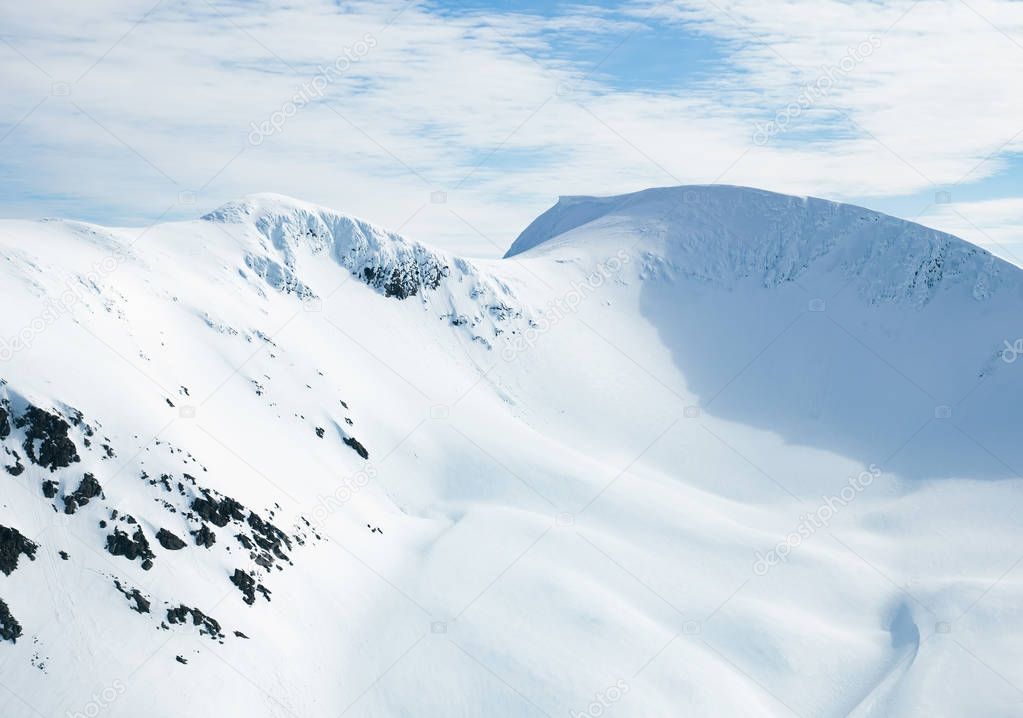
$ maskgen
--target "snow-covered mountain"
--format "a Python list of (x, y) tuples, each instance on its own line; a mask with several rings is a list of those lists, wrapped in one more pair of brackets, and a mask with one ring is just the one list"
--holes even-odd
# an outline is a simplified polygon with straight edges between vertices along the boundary
[(502, 260), (460, 259), (334, 211), (271, 194), (246, 198), (192, 221), (116, 230), (69, 221), (0, 221), (2, 316), (0, 320), (0, 484), (0, 712), (4, 716), (751, 716), (1010, 716), (1023, 714), (1021, 505), (1023, 398), (1023, 272), (956, 238), (857, 207), (736, 187), (661, 188), (613, 198), (565, 197), (524, 231)]

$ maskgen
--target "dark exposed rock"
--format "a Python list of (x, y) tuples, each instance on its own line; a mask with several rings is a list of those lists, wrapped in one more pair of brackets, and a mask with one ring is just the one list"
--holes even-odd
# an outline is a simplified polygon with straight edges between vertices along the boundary
[(98, 496), (103, 498), (102, 488), (99, 483), (91, 473), (86, 473), (75, 492), (64, 497), (65, 509), (65, 514), (74, 514), (78, 508), (89, 503), (90, 500)]
[(11, 476), (18, 476), (24, 472), (25, 468), (20, 459), (20, 455), (15, 451), (5, 446), (4, 450), (6, 453), (14, 458), (14, 464), (10, 465), (5, 465), (5, 469)]
[(259, 591), (267, 601), (270, 601), (270, 591), (260, 583), (257, 583), (252, 575), (240, 569), (236, 569), (230, 579), (238, 588), (243, 594), (243, 601), (250, 606), (254, 604), (256, 591)]
[(423, 290), (432, 290), (438, 287), (442, 278), (449, 275), (449, 267), (440, 263), (433, 257), (428, 256), (417, 258), (412, 255), (398, 259), (389, 265), (363, 267), (362, 278), (364, 282), (380, 291), (386, 296), (401, 300), (416, 295)]
[(242, 511), (244, 506), (232, 498), (225, 496), (219, 499), (211, 495), (209, 491), (203, 490), (204, 496), (195, 498), (192, 503), (191, 507), (201, 518), (210, 522), (219, 527), (224, 527), (232, 520), (243, 521), (245, 517)]
[(239, 638), (246, 639), (246, 641), (249, 637), (241, 631), (236, 630), (233, 632), (235, 636)]
[(201, 525), (200, 529), (191, 532), (195, 539), (196, 545), (203, 546), (208, 549), (214, 545), (216, 541), (216, 534), (205, 523)]
[(152, 566), (152, 560), (155, 556), (150, 547), (149, 543), (139, 526), (131, 536), (119, 529), (115, 529), (114, 533), (107, 536), (107, 551), (115, 556), (123, 556), (129, 560), (142, 559), (142, 569), (149, 570)]
[(188, 607), (184, 605), (180, 605), (176, 608), (169, 608), (167, 612), (167, 621), (171, 624), (186, 624), (190, 616), (193, 625), (198, 626), (201, 635), (207, 635), (215, 639), (223, 638), (220, 623), (196, 608)]
[(9, 435), (11, 430), (10, 420), (10, 412), (9, 401), (6, 399), (0, 399), (0, 440), (6, 439)]
[(188, 661), (188, 660), (179, 655), (176, 655), (175, 658), (176, 661), (184, 665), (187, 665)]
[(369, 455), (368, 450), (358, 440), (353, 437), (343, 437), (343, 442), (358, 453), (362, 459), (368, 459)]
[(57, 482), (52, 480), (46, 480), (42, 482), (42, 487), (43, 495), (48, 499), (54, 498), (57, 494), (58, 488), (59, 486)]
[(282, 560), (287, 560), (287, 556), (282, 549), (282, 545), (291, 550), (292, 546), (288, 536), (276, 526), (268, 521), (264, 521), (256, 512), (250, 512), (248, 519), (248, 524), (254, 530), (253, 538), (259, 546), (265, 550), (273, 552), (276, 557)]
[(184, 548), (186, 545), (183, 540), (168, 530), (162, 528), (157, 532), (156, 537), (161, 546), (166, 549), (175, 551)]
[(19, 556), (24, 554), (31, 560), (35, 561), (35, 553), (38, 546), (24, 536), (16, 529), (0, 525), (0, 571), (9, 576), (17, 568)]
[(240, 569), (235, 569), (234, 573), (231, 577), (231, 581), (243, 594), (243, 599), (246, 604), (250, 605), (254, 604), (255, 598), (255, 581), (253, 577)]
[(16, 427), (27, 429), (23, 447), (32, 463), (49, 468), (52, 471), (80, 461), (76, 446), (67, 435), (71, 425), (61, 417), (34, 406), (29, 406), (25, 413), (15, 421)]
[(315, 427), (315, 432), (318, 438), (323, 438), (325, 433), (325, 432), (324, 428), (320, 427)]
[(114, 582), (116, 589), (126, 597), (132, 605), (130, 606), (132, 610), (141, 614), (150, 612), (151, 603), (143, 595), (137, 588), (127, 589), (115, 578)]
[(13, 644), (22, 634), (22, 630), (21, 626), (11, 613), (8, 606), (4, 600), (0, 598), (0, 640), (10, 640)]
[(69, 410), (69, 420), (71, 424), (77, 428), (80, 428), (86, 437), (91, 437), (94, 435), (95, 431), (92, 426), (85, 422), (84, 416), (80, 410), (71, 408)]
[(70, 559), (70, 555), (65, 551), (64, 550), (60, 550), (58, 555), (62, 558), (61, 559), (66, 561)]

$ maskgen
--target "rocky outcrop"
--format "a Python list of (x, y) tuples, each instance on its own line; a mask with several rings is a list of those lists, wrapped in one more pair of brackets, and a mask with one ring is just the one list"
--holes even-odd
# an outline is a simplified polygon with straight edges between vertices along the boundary
[(235, 569), (230, 580), (242, 592), (244, 602), (250, 606), (254, 604), (256, 591), (260, 592), (266, 600), (270, 602), (270, 591), (263, 584), (256, 582), (253, 575), (240, 569)]
[[(73, 493), (64, 497), (65, 508), (64, 513), (70, 515), (75, 513), (77, 509), (88, 504), (91, 499), (98, 497), (103, 497), (103, 493), (102, 488), (99, 483), (91, 473), (85, 473), (78, 487)], [(47, 491), (44, 486), (44, 493)]]
[(167, 612), (167, 621), (171, 624), (185, 624), (190, 618), (193, 625), (198, 627), (200, 635), (206, 635), (214, 639), (222, 639), (223, 635), (220, 623), (196, 608), (186, 606), (182, 604), (176, 607), (169, 608)]
[(31, 560), (35, 561), (35, 553), (38, 546), (24, 536), (16, 529), (0, 525), (0, 572), (8, 576), (18, 567), (18, 560), (21, 555), (25, 555)]
[(77, 448), (69, 436), (70, 424), (64, 419), (56, 414), (50, 413), (35, 406), (29, 406), (25, 413), (15, 421), (17, 428), (25, 428), (25, 436), (23, 447), (29, 459), (34, 463), (54, 471), (80, 461)]
[(163, 548), (174, 551), (179, 550), (185, 547), (186, 543), (176, 535), (166, 529), (162, 528), (156, 534), (157, 540)]
[(114, 582), (115, 588), (127, 598), (130, 604), (130, 609), (141, 614), (146, 614), (150, 613), (151, 602), (136, 588), (127, 588), (123, 586), (119, 580), (115, 579)]
[(17, 640), (22, 634), (22, 628), (20, 624), (11, 613), (8, 606), (4, 600), (0, 598), (0, 640), (10, 641), (15, 644)]
[(119, 529), (115, 529), (113, 534), (107, 536), (106, 545), (108, 552), (115, 556), (122, 556), (132, 561), (138, 558), (142, 559), (141, 567), (145, 570), (152, 568), (155, 555), (152, 551), (150, 545), (141, 528), (137, 527), (131, 536)]
[(191, 505), (192, 510), (201, 518), (219, 527), (225, 527), (231, 520), (242, 521), (246, 518), (243, 512), (244, 506), (233, 498), (226, 496), (216, 497), (210, 490), (203, 490), (203, 496), (194, 499)]

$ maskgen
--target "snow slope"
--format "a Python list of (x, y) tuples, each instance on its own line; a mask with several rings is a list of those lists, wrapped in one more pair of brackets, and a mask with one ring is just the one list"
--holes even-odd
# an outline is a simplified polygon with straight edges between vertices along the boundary
[(536, 716), (1011, 716), (1023, 714), (1019, 511), (1023, 391), (1013, 347), (1023, 333), (1023, 273), (962, 240), (856, 207), (735, 187), (662, 188), (614, 198), (564, 198), (523, 232), (503, 260), (469, 262), (333, 211), (271, 194), (248, 197), (195, 221), (114, 230), (66, 221), (0, 221), (2, 316), (0, 320), (0, 478), (0, 703), (3, 715)]

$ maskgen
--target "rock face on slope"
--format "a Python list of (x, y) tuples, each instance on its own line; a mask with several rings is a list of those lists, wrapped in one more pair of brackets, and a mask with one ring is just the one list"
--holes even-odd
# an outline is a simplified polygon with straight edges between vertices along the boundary
[(522, 232), (505, 255), (510, 258), (529, 252), (540, 252), (582, 238), (613, 237), (616, 250), (625, 242), (644, 253), (650, 273), (663, 269), (677, 276), (721, 284), (751, 279), (767, 287), (798, 280), (811, 266), (822, 263), (857, 280), (870, 303), (903, 302), (926, 304), (943, 285), (966, 283), (976, 300), (984, 300), (1000, 287), (1008, 266), (990, 253), (956, 237), (860, 207), (813, 198), (789, 196), (750, 188), (713, 185), (651, 189), (614, 197), (563, 197)]
[[(94, 550), (104, 549), (110, 554), (136, 564), (143, 571), (153, 570), (160, 555), (146, 533), (152, 531), (162, 552), (202, 551), (200, 560), (215, 562), (226, 557), (245, 568), (235, 570), (251, 584), (251, 593), (259, 592), (269, 600), (270, 590), (262, 583), (271, 579), (270, 573), (292, 565), (293, 550), (311, 540), (308, 520), (286, 532), (275, 523), (275, 508), (263, 515), (201, 483), (193, 476), (180, 470), (196, 461), (190, 453), (170, 446), (167, 457), (159, 459), (160, 479), (153, 479), (143, 470), (132, 488), (116, 482), (109, 497), (96, 476), (112, 477), (122, 472), (109, 462), (116, 455), (109, 437), (96, 441), (100, 424), (72, 407), (34, 402), (0, 378), (0, 449), (11, 456), (22, 447), (35, 470), (26, 473), (10, 471), (9, 481), (19, 482), (21, 486), (7, 489), (35, 496), (42, 510), (62, 515)], [(146, 615), (157, 602), (166, 606), (167, 623), (153, 625), (153, 629), (167, 629), (167, 624), (193, 624), (200, 634), (223, 640), (220, 624), (197, 608), (177, 603), (173, 595), (149, 596), (134, 587), (124, 575), (112, 574), (111, 586), (127, 600), (127, 609)], [(42, 541), (65, 541), (66, 537), (44, 533), (38, 542), (28, 539), (17, 527), (0, 525), (0, 573), (9, 581), (21, 582), (19, 559), (25, 557), (34, 562)], [(17, 641), (24, 629), (5, 602), (0, 599), (0, 640)], [(124, 512), (127, 507), (154, 517), (150, 504), (158, 506), (155, 515), (197, 538), (192, 546), (174, 532)], [(206, 554), (216, 543), (216, 530), (228, 531), (244, 551), (239, 553), (227, 548), (219, 557)], [(57, 550), (68, 567), (61, 570), (78, 571), (66, 550)], [(132, 566), (110, 566), (131, 575)], [(25, 623), (26, 630), (36, 633), (41, 626)], [(42, 480), (42, 492), (37, 489), (39, 476), (52, 477)], [(238, 583), (237, 578), (225, 577), (224, 584)], [(78, 464), (93, 469), (83, 474)]]

